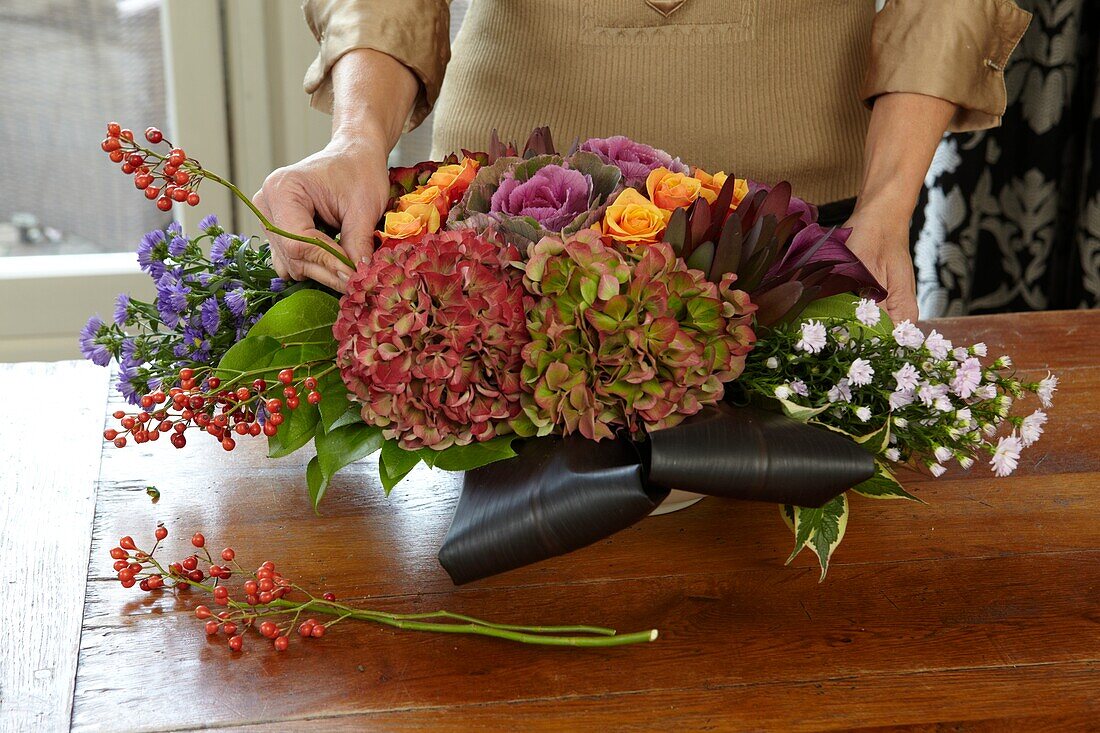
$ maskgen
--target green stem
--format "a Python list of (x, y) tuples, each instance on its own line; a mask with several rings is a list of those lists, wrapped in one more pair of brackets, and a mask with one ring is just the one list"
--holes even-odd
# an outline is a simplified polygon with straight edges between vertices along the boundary
[(321, 239), (293, 233), (275, 226), (253, 203), (237, 186), (225, 179), (205, 169), (201, 169), (201, 175), (206, 178), (226, 187), (241, 201), (250, 209), (268, 231), (288, 239), (310, 244), (319, 247), (350, 268), (355, 269), (355, 265), (345, 254)]
[[(493, 623), (446, 611), (412, 614), (394, 614), (378, 611), (357, 609), (337, 603), (312, 599), (305, 603), (276, 599), (262, 608), (243, 607), (233, 601), (229, 602), (232, 607), (244, 612), (263, 615), (263, 611), (277, 608), (297, 614), (307, 611), (340, 617), (336, 621), (348, 618), (377, 623), (401, 629), (442, 633), (482, 635), (526, 644), (577, 647), (611, 647), (656, 641), (658, 634), (656, 629), (619, 635), (614, 629), (578, 625), (562, 626), (519, 626)], [(213, 593), (214, 586), (171, 575), (150, 555), (148, 559), (164, 577)], [(446, 618), (468, 623), (430, 623), (422, 620), (431, 618)], [(591, 634), (579, 636), (567, 634)]]

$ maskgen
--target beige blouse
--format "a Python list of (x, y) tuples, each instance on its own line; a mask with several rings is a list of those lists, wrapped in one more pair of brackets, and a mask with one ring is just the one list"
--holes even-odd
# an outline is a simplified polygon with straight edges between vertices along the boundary
[(768, 182), (789, 179), (802, 196), (820, 203), (855, 196), (860, 184), (863, 142), (873, 99), (887, 92), (913, 92), (950, 100), (959, 107), (950, 127), (955, 132), (998, 126), (1006, 105), (1003, 68), (1032, 17), (1009, 0), (889, 0), (878, 14), (869, 0), (473, 0), (451, 54), (448, 0), (306, 0), (303, 9), (321, 50), (306, 74), (305, 87), (315, 108), (331, 110), (330, 69), (345, 52), (366, 47), (389, 54), (407, 66), (420, 80), (421, 90), (407, 127), (412, 130), (435, 105), (434, 153), (483, 148), (493, 127), (505, 139), (522, 140), (533, 127), (549, 123), (561, 147), (578, 138), (623, 134), (668, 150), (695, 165)]

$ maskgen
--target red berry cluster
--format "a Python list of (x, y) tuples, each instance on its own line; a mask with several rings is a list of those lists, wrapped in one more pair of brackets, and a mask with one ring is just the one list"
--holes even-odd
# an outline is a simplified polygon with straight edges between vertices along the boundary
[(122, 172), (127, 175), (133, 175), (136, 188), (143, 190), (147, 199), (156, 200), (157, 207), (163, 211), (169, 211), (175, 201), (195, 206), (201, 201), (196, 189), (202, 178), (201, 169), (197, 162), (188, 158), (183, 150), (172, 146), (157, 128), (151, 126), (145, 130), (145, 140), (154, 145), (164, 142), (170, 149), (167, 154), (161, 154), (137, 144), (133, 131), (123, 128), (115, 121), (107, 124), (107, 136), (101, 143), (102, 150), (107, 153), (112, 162), (120, 164)]
[[(244, 634), (250, 629), (271, 640), (276, 651), (286, 651), (293, 630), (301, 637), (318, 638), (324, 636), (327, 628), (340, 619), (322, 623), (311, 617), (299, 623), (299, 618), (316, 599), (295, 586), (278, 572), (273, 562), (265, 561), (252, 573), (246, 572), (236, 561), (236, 552), (231, 548), (222, 549), (218, 562), (206, 547), (206, 538), (199, 532), (192, 536), (191, 545), (198, 550), (179, 561), (162, 566), (154, 556), (160, 544), (168, 535), (167, 528), (159, 523), (154, 533), (156, 542), (149, 552), (141, 551), (130, 536), (122, 537), (110, 552), (120, 583), (127, 589), (138, 583), (142, 590), (195, 587), (210, 592), (215, 606), (226, 607), (219, 612), (206, 605), (197, 605), (194, 615), (204, 623), (207, 636), (225, 635), (230, 649), (238, 652), (243, 648)], [(231, 597), (230, 589), (221, 583), (237, 575), (247, 578), (239, 589), (238, 598)], [(297, 603), (282, 600), (295, 591), (307, 595), (307, 600)], [(325, 593), (321, 599), (331, 604), (337, 599), (333, 593)], [(200, 561), (208, 565), (208, 572), (200, 568)], [(322, 612), (335, 612), (335, 609), (322, 608)], [(212, 585), (204, 584), (207, 579), (215, 581)]]
[[(103, 437), (118, 447), (126, 447), (129, 435), (137, 444), (158, 440), (161, 433), (171, 433), (170, 441), (177, 448), (183, 448), (188, 443), (184, 433), (189, 429), (197, 429), (217, 439), (226, 451), (232, 451), (236, 446), (235, 436), (274, 436), (284, 420), (283, 408), (296, 409), (300, 404), (299, 387), (308, 391), (306, 400), (316, 406), (322, 399), (315, 376), (307, 376), (297, 386), (294, 369), (284, 369), (278, 373), (282, 398), (273, 397), (265, 380), (256, 378), (250, 387), (223, 388), (221, 380), (213, 375), (200, 380), (193, 369), (185, 368), (179, 371), (179, 385), (166, 392), (158, 390), (140, 398), (141, 411), (131, 415), (121, 410), (112, 413), (120, 427), (104, 430)], [(261, 411), (268, 413), (262, 425), (259, 418)]]

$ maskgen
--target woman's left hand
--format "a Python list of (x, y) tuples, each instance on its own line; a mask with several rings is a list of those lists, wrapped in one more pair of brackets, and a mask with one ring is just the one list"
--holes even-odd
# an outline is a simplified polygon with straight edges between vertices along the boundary
[(853, 230), (847, 242), (848, 247), (863, 263), (888, 293), (887, 298), (878, 305), (885, 309), (895, 323), (905, 320), (916, 321), (918, 317), (913, 263), (910, 251), (909, 219), (900, 217), (893, 212), (876, 212), (858, 209), (845, 225)]

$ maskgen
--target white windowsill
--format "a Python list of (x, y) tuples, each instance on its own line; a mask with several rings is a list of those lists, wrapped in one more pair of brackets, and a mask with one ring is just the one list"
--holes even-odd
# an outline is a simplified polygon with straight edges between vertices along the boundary
[(133, 251), (119, 253), (66, 255), (21, 256), (0, 258), (0, 280), (13, 280), (72, 277), (87, 277), (138, 274), (140, 269)]

